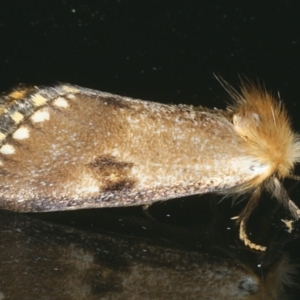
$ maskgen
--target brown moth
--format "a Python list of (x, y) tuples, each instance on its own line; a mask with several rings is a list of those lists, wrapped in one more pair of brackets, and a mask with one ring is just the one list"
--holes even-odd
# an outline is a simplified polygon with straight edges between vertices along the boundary
[(237, 218), (240, 225), (240, 237), (246, 245), (258, 250), (265, 250), (265, 247), (253, 243), (246, 237), (245, 224), (259, 199), (261, 192), (265, 189), (288, 208), (296, 219), (300, 218), (300, 211), (288, 195), (281, 182), (286, 177), (297, 178), (291, 174), (295, 164), (300, 161), (300, 145), (299, 136), (293, 132), (284, 105), (266, 91), (251, 85), (243, 85), (239, 93), (226, 85), (234, 103), (225, 110), (213, 109), (183, 105), (168, 105), (129, 98), (67, 84), (60, 84), (53, 87), (18, 88), (0, 98), (0, 208), (22, 212), (36, 212), (119, 206), (148, 205), (155, 202), (189, 195), (213, 192), (233, 195), (248, 192), (252, 194), (244, 210)]

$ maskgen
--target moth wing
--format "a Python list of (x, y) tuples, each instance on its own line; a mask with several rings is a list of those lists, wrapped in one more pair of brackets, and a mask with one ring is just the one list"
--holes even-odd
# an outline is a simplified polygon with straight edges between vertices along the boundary
[(207, 110), (199, 112), (188, 106), (176, 106), (138, 100), (68, 85), (59, 85), (55, 87), (31, 89), (28, 93), (16, 94), (5, 99), (4, 108), (0, 116), (0, 208), (21, 211), (44, 211), (147, 204), (157, 201), (194, 194), (200, 194), (214, 191), (219, 192), (247, 182), (264, 171), (245, 151), (229, 120), (222, 113)]

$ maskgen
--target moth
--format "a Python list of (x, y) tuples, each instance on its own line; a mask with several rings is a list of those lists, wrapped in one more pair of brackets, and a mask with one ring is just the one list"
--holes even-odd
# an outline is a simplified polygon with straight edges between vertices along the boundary
[(240, 228), (240, 237), (246, 245), (258, 250), (266, 250), (263, 246), (254, 244), (247, 236), (245, 227), (248, 219), (259, 200), (262, 191), (266, 190), (289, 210), (295, 219), (300, 218), (300, 210), (290, 198), (282, 184), (284, 178), (299, 179), (292, 174), (295, 164), (300, 161), (300, 136), (293, 131), (283, 103), (265, 90), (250, 84), (243, 84), (239, 91), (225, 85), (232, 98), (232, 104), (224, 110), (184, 105), (169, 105), (129, 98), (67, 84), (60, 84), (50, 87), (18, 87), (0, 98), (0, 208), (22, 212), (39, 212), (122, 206), (149, 205), (155, 202), (190, 195), (212, 192), (227, 195), (240, 195), (246, 193), (251, 195), (245, 208), (237, 218)]

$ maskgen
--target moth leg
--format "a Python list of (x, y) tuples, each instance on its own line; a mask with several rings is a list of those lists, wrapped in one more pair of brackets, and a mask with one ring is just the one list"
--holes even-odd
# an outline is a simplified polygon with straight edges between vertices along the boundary
[(300, 218), (300, 210), (296, 204), (295, 204), (290, 198), (288, 202), (289, 210), (294, 218), (297, 220)]
[(239, 229), (239, 239), (243, 241), (245, 245), (252, 249), (260, 251), (265, 251), (267, 247), (253, 243), (248, 237), (246, 230), (246, 225), (249, 218), (251, 214), (257, 205), (258, 202), (261, 195), (261, 188), (259, 187), (254, 190), (254, 191), (249, 200), (246, 206), (239, 216), (232, 218), (236, 219), (240, 226)]
[[(290, 199), (288, 194), (286, 190), (278, 179), (279, 178), (274, 177), (273, 182), (274, 188), (273, 186), (273, 191), (272, 191), (275, 198), (286, 207), (287, 207), (294, 218), (294, 219), (298, 220), (300, 217), (300, 210), (296, 204)], [(293, 175), (293, 179), (294, 179), (299, 176), (297, 176)]]
[(152, 204), (144, 204), (143, 206), (142, 204), (142, 209), (144, 214), (147, 218), (155, 223), (157, 223), (157, 219), (156, 221), (155, 219), (149, 212), (149, 210), (148, 210), (151, 205)]
[(150, 206), (150, 204), (146, 204), (142, 205), (142, 209), (145, 211), (148, 211), (148, 209)]
[(296, 181), (300, 181), (300, 176), (294, 175), (295, 174), (290, 174), (286, 177), (288, 178)]
[(244, 220), (240, 222), (239, 234), (239, 238), (243, 241), (245, 245), (252, 249), (264, 252), (268, 248), (265, 246), (259, 245), (254, 243), (248, 238), (246, 230), (246, 224)]

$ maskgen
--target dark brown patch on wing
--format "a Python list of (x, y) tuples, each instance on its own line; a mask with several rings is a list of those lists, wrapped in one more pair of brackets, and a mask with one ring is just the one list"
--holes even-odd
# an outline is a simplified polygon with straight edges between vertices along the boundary
[(132, 189), (136, 183), (135, 179), (131, 178), (129, 173), (134, 163), (128, 162), (119, 161), (113, 156), (108, 155), (104, 155), (99, 157), (89, 164), (89, 166), (96, 170), (97, 174), (101, 179), (104, 184), (103, 191), (108, 191), (125, 190)]

